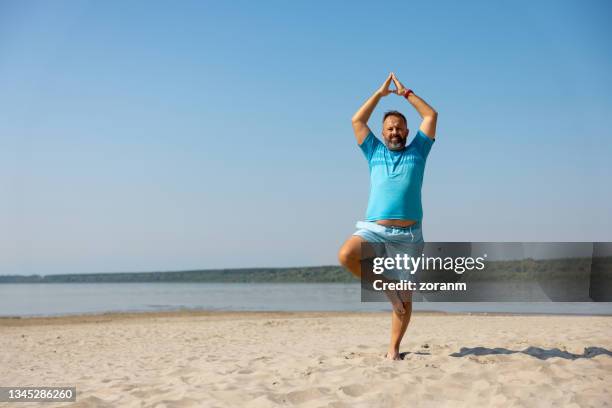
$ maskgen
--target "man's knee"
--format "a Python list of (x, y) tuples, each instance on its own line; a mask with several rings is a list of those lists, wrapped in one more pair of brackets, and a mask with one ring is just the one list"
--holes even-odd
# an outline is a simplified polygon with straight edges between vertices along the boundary
[(347, 252), (343, 246), (339, 251), (338, 254), (338, 259), (339, 263), (343, 266), (346, 266), (348, 261), (349, 262), (350, 262), (348, 250)]
[(345, 246), (344, 246), (339, 250), (338, 255), (338, 259), (341, 265), (346, 267), (347, 266), (356, 259), (358, 259), (358, 256), (352, 248)]

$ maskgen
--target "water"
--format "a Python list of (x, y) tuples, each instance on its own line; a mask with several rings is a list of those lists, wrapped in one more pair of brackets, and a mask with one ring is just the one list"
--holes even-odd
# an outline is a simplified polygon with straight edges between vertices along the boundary
[[(388, 311), (391, 307), (386, 303), (361, 303), (360, 298), (360, 286), (356, 284), (240, 283), (67, 283), (48, 284), (0, 284), (0, 316), (47, 316), (111, 312), (169, 311), (185, 309), (200, 310), (246, 311)], [(527, 313), (595, 314), (612, 314), (612, 303), (581, 302), (577, 303), (525, 302), (488, 303), (464, 302), (415, 302), (414, 309), (449, 312), (494, 312)]]

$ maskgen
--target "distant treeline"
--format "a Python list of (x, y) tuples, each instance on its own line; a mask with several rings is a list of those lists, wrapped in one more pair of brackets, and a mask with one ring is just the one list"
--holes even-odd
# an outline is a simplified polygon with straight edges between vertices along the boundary
[[(33, 275), (28, 276), (12, 275), (0, 276), (0, 284), (5, 283), (110, 283), (133, 282), (199, 282), (222, 283), (356, 283), (357, 281), (350, 273), (340, 266), (320, 266), (318, 267), (268, 268), (198, 270), (180, 271), (110, 273), (46, 275), (47, 276)], [(462, 279), (477, 280), (529, 280), (583, 278), (596, 271), (609, 279), (612, 271), (612, 257), (601, 257), (597, 258), (572, 258), (545, 260), (530, 259), (510, 261), (487, 261), (485, 270), (466, 272)]]
[(14, 275), (0, 276), (0, 283), (114, 283), (137, 282), (183, 282), (236, 283), (301, 283), (313, 283), (317, 282), (326, 283), (353, 283), (358, 281), (349, 272), (339, 266), (322, 266), (318, 267), (268, 268), (236, 269), (197, 270), (181, 271), (145, 272), (119, 273), (69, 274), (39, 276), (41, 275), (20, 276)]

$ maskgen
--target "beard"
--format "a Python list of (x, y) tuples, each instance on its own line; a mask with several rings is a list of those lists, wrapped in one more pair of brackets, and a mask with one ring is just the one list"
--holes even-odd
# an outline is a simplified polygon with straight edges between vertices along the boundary
[(404, 149), (406, 143), (406, 139), (399, 137), (390, 137), (387, 141), (387, 149), (395, 151)]

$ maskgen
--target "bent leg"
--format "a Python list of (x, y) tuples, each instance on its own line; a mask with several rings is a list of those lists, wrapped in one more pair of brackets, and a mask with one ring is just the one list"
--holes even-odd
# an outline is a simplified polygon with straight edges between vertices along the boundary
[[(353, 235), (345, 242), (339, 251), (338, 255), (338, 259), (341, 265), (348, 269), (352, 274), (358, 278), (362, 277), (361, 268), (362, 252), (362, 243), (368, 242), (365, 239), (359, 236)], [(392, 305), (394, 311), (400, 314), (406, 313), (401, 299), (397, 291), (387, 290), (385, 293)], [(363, 254), (363, 258), (373, 257), (375, 253)], [(388, 281), (382, 274), (378, 278), (386, 282)]]

